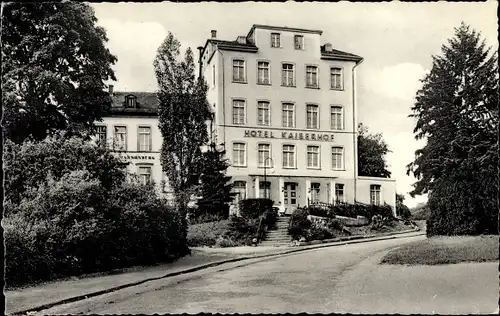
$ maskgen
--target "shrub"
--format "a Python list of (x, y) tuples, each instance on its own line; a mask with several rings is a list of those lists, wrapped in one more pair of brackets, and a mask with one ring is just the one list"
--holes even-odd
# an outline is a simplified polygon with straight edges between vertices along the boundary
[(314, 226), (308, 230), (308, 233), (306, 239), (307, 241), (316, 240), (322, 240), (332, 238), (335, 236), (327, 229)]
[(177, 212), (167, 207), (165, 202), (157, 197), (151, 187), (128, 183), (114, 189), (106, 196), (99, 180), (93, 179), (89, 171), (75, 171), (63, 176), (57, 181), (49, 177), (46, 184), (32, 190), (21, 202), (10, 217), (13, 224), (8, 232), (6, 239), (7, 246), (6, 251), (7, 263), (6, 281), (8, 286), (41, 280), (48, 280), (56, 277), (110, 270), (135, 265), (145, 265), (173, 259), (188, 253), (184, 232)]
[(238, 243), (225, 236), (219, 236), (216, 241), (215, 246), (223, 248), (226, 247), (234, 247), (239, 245)]
[(4, 151), (5, 189), (5, 200), (19, 204), (29, 188), (36, 188), (46, 182), (49, 173), (54, 180), (58, 180), (64, 175), (76, 170), (87, 170), (93, 179), (98, 179), (103, 187), (109, 190), (120, 185), (125, 179), (125, 173), (122, 168), (122, 162), (103, 146), (99, 146), (78, 137), (67, 137), (62, 134), (48, 137), (42, 141), (36, 142), (28, 140), (21, 144), (16, 144), (6, 140)]
[(224, 220), (226, 220), (223, 215), (219, 214), (214, 214), (207, 213), (196, 216), (194, 214), (189, 217), (189, 222), (191, 225), (205, 223), (216, 222)]
[(188, 227), (187, 242), (189, 246), (197, 247), (202, 246), (212, 246), (216, 245), (217, 239), (225, 233), (228, 227), (229, 220), (224, 220), (222, 221), (201, 223), (197, 224), (193, 224)]
[(409, 208), (405, 205), (403, 204), (399, 204), (401, 205), (397, 205), (396, 210), (397, 215), (401, 217), (404, 220), (409, 220), (412, 216), (412, 215)]
[(298, 239), (301, 237), (305, 237), (308, 235), (308, 231), (311, 227), (311, 222), (307, 218), (309, 212), (307, 208), (297, 208), (292, 214), (290, 221), (291, 221), (291, 225), (287, 232), (291, 235), (293, 239)]
[(322, 207), (313, 206), (309, 206), (308, 209), (309, 214), (314, 216), (327, 217), (332, 217), (333, 215), (333, 214), (330, 209), (329, 209)]
[(267, 211), (272, 211), (273, 201), (269, 199), (258, 198), (254, 199), (246, 199), (239, 201), (240, 216), (250, 219), (256, 219)]
[(331, 212), (336, 215), (347, 217), (351, 217), (355, 218), (357, 215), (361, 215), (363, 214), (362, 209), (359, 205), (356, 205), (344, 203), (340, 203), (331, 207)]
[(233, 241), (238, 245), (252, 245), (252, 239), (257, 236), (258, 227), (259, 223), (259, 219), (247, 219), (242, 217), (232, 216), (231, 215), (228, 226), (225, 233), (224, 232), (224, 237)]
[(333, 230), (333, 231), (338, 230), (342, 231), (343, 227), (343, 225), (341, 221), (337, 219), (330, 219), (329, 221), (328, 219), (327, 225), (328, 229)]

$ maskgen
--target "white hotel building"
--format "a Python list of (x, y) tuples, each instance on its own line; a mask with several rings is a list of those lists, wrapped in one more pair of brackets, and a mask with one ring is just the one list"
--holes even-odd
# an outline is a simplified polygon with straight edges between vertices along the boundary
[[(253, 25), (247, 36), (240, 36), (234, 41), (216, 39), (216, 30), (212, 32), (204, 47), (200, 47), (200, 72), (209, 85), (208, 98), (215, 116), (211, 124), (213, 141), (225, 148), (230, 164), (228, 175), (232, 177), (238, 195), (234, 203), (243, 198), (269, 197), (290, 212), (297, 207), (315, 203), (357, 202), (379, 204), (387, 203), (395, 209), (395, 180), (357, 176), (357, 120), (355, 90), (355, 69), (362, 61), (362, 57), (333, 49), (331, 44), (320, 45), (322, 31), (262, 25)], [(99, 123), (99, 137), (113, 142), (123, 158), (129, 161), (128, 170), (139, 175), (143, 181), (155, 180), (161, 192), (168, 193), (168, 182), (162, 171), (160, 162), (161, 136), (158, 126), (157, 111), (158, 101), (154, 93), (123, 93), (110, 91), (113, 95), (112, 114)]]

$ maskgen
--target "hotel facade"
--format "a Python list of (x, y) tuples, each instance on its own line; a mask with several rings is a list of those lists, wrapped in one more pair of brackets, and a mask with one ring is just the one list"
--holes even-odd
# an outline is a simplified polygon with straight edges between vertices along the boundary
[(298, 207), (316, 203), (359, 202), (369, 204), (390, 204), (395, 212), (396, 196), (395, 180), (357, 176), (357, 114), (355, 69), (363, 61), (362, 57), (334, 49), (330, 43), (321, 44), (322, 31), (263, 25), (253, 25), (246, 36), (238, 36), (236, 40), (219, 40), (215, 30), (211, 31), (211, 38), (207, 40), (204, 47), (199, 47), (201, 74), (208, 83), (208, 99), (214, 112), (213, 129), (213, 141), (225, 148), (231, 165), (228, 170), (238, 194), (235, 203), (240, 199), (267, 197), (290, 212)]
[[(359, 202), (369, 204), (390, 204), (395, 212), (396, 194), (395, 180), (391, 179), (357, 176), (357, 116), (355, 68), (364, 60), (356, 55), (333, 49), (331, 44), (321, 44), (322, 31), (262, 25), (253, 25), (246, 36), (240, 36), (235, 40), (219, 40), (214, 29), (204, 46), (200, 48), (199, 68), (209, 87), (207, 97), (213, 113), (213, 119), (208, 126), (212, 139), (220, 148), (224, 148), (229, 161), (228, 176), (232, 177), (237, 195), (233, 203), (245, 198), (269, 198), (289, 214), (297, 207), (318, 203)], [(144, 182), (154, 180), (160, 193), (172, 197), (166, 176), (162, 171), (160, 160), (161, 140), (157, 115), (158, 101), (155, 93), (114, 92), (111, 85), (110, 92), (114, 98), (111, 114), (96, 124), (98, 129), (97, 137), (110, 143), (119, 156), (128, 162), (128, 171)]]

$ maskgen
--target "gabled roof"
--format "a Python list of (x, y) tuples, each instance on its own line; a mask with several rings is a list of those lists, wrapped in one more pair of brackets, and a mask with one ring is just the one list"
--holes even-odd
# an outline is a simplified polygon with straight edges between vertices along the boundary
[[(155, 92), (114, 92), (112, 98), (111, 115), (157, 115), (159, 101)], [(128, 96), (136, 96), (136, 108), (127, 108), (125, 105), (126, 100), (124, 99)]]

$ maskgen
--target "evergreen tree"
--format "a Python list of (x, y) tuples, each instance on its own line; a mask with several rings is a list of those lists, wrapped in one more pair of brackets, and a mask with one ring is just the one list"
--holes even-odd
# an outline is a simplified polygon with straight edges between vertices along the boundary
[(95, 25), (97, 20), (91, 7), (84, 3), (64, 1), (65, 2), (13, 3), (2, 3), (2, 101), (4, 109), (3, 123), (5, 136), (18, 144), (29, 137), (39, 140), (44, 139), (47, 135), (59, 130), (69, 131), (68, 135), (75, 134), (83, 135), (93, 130), (94, 122), (101, 119), (111, 104), (111, 99), (105, 89), (104, 80), (115, 79), (111, 66), (117, 60), (104, 45), (107, 41), (105, 30)]
[(380, 133), (372, 135), (368, 133), (368, 128), (361, 123), (358, 126), (358, 176), (366, 176), (388, 178), (391, 176), (391, 172), (387, 168), (385, 157), (389, 150), (387, 145)]
[(417, 92), (416, 103), (412, 109), (416, 124), (414, 131), (416, 139), (426, 139), (428, 144), (415, 152), (415, 160), (408, 165), (408, 173), (412, 172), (418, 180), (414, 185), (413, 195), (429, 193), (428, 204), (431, 212), (427, 227), (428, 234), (472, 234), (486, 232), (494, 233), (498, 231), (498, 205), (497, 201), (498, 185), (497, 169), (498, 165), (498, 79), (497, 52), (492, 52), (481, 39), (479, 34), (463, 23), (455, 31), (455, 36), (442, 46), (442, 56), (433, 56), (433, 66), (431, 71), (423, 80), (423, 87)]
[(216, 149), (214, 144), (212, 144), (207, 152), (204, 153), (203, 165), (202, 169), (200, 190), (201, 198), (198, 202), (198, 215), (203, 215), (203, 214), (220, 216), (226, 219), (229, 215), (229, 207), (228, 203), (232, 201), (235, 194), (231, 192), (233, 185), (230, 176), (226, 176), (226, 172), (229, 165), (228, 161), (225, 157), (225, 150), (220, 151)]
[(210, 117), (209, 104), (206, 97), (208, 87), (202, 78), (195, 79), (195, 65), (191, 48), (186, 49), (184, 60), (179, 60), (180, 50), (180, 42), (170, 33), (158, 49), (154, 64), (155, 71), (159, 88), (158, 95), (159, 103), (159, 126), (163, 139), (161, 154), (162, 169), (166, 172), (170, 186), (173, 190), (177, 206), (184, 221), (187, 213), (187, 205), (191, 198), (196, 192), (202, 165), (202, 156), (201, 147), (208, 142), (208, 131), (205, 123)]

